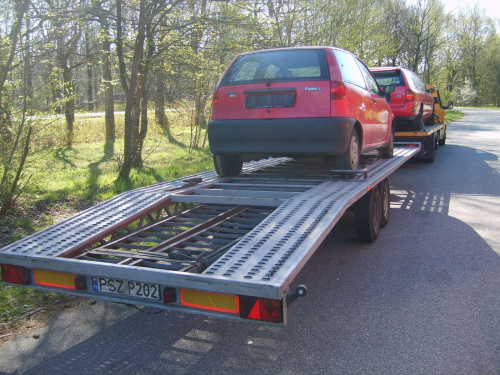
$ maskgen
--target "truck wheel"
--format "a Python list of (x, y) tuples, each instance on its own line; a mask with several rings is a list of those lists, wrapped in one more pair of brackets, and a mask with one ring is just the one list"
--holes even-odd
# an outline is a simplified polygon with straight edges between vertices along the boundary
[(380, 227), (383, 228), (386, 226), (389, 220), (390, 214), (390, 186), (388, 178), (386, 178), (380, 183), (381, 201), (381, 218)]
[(425, 141), (424, 146), (425, 153), (424, 160), (429, 163), (433, 163), (435, 160), (436, 150), (437, 146), (436, 139), (436, 133), (433, 133), (432, 135), (428, 137)]
[(215, 169), (218, 175), (222, 177), (231, 176), (237, 176), (241, 172), (243, 163), (240, 158), (236, 155), (231, 155), (215, 154), (213, 155), (214, 165)]
[(446, 129), (443, 136), (438, 142), (438, 145), (443, 146), (446, 144)]
[(380, 192), (378, 187), (374, 187), (371, 191), (367, 193), (356, 203), (355, 212), (355, 223), (357, 235), (360, 241), (368, 243), (374, 242), (378, 237), (380, 230), (382, 211), (382, 205)]
[(391, 128), (391, 132), (389, 144), (385, 147), (382, 150), (381, 154), (382, 158), (386, 159), (393, 158), (394, 142), (394, 123)]
[(361, 149), (359, 138), (357, 130), (353, 128), (350, 135), (347, 149), (345, 153), (341, 155), (335, 157), (335, 163), (337, 169), (351, 170), (355, 170), (359, 168), (359, 164)]

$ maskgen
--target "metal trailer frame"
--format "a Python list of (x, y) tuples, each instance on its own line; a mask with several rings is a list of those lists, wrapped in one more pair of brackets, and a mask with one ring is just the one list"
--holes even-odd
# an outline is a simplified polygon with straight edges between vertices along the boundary
[[(418, 152), (419, 147), (395, 147), (393, 159), (368, 158), (362, 174), (350, 179), (332, 175), (329, 165), (316, 160), (270, 159), (245, 164), (241, 176), (221, 178), (211, 171), (126, 192), (86, 210), (70, 218), (0, 249), (0, 264), (26, 267), (30, 272), (33, 280), (35, 270), (73, 274), (85, 278), (87, 287), (83, 290), (64, 289), (32, 283), (27, 287), (86, 297), (235, 319), (240, 317), (221, 311), (205, 311), (177, 303), (173, 304), (93, 291), (91, 279), (97, 277), (110, 278), (142, 283), (156, 284), (162, 287), (281, 300), (283, 305), (283, 324), (286, 324), (286, 311), (288, 306), (298, 295), (288, 294), (291, 283), (347, 209)], [(164, 234), (165, 240), (154, 237), (164, 226), (179, 233), (172, 235)]]
[(423, 159), (431, 162), (434, 161), (438, 143), (445, 135), (445, 124), (441, 123), (429, 125), (424, 125), (424, 130), (418, 131), (395, 131), (395, 142), (401, 144), (415, 142), (421, 143), (421, 151), (414, 156), (415, 159)]

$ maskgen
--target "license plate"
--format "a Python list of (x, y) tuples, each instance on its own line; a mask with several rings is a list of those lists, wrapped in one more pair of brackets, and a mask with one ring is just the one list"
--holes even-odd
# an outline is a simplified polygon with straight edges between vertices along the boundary
[(117, 295), (122, 295), (145, 299), (152, 300), (160, 300), (160, 289), (159, 285), (115, 279), (100, 277), (92, 277), (92, 283), (93, 291)]

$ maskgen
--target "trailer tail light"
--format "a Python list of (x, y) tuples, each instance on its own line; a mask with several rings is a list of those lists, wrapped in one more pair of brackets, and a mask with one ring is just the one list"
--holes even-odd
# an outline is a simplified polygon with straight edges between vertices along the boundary
[(415, 96), (413, 91), (409, 89), (406, 89), (405, 94), (405, 100), (406, 102), (410, 102), (414, 101), (414, 96)]
[(177, 295), (176, 290), (177, 289), (168, 287), (163, 290), (163, 302), (167, 304), (169, 303), (173, 303), (177, 302)]
[(86, 277), (77, 275), (59, 272), (42, 270), (34, 270), (34, 274), (35, 284), (52, 287), (75, 290), (86, 290), (87, 288)]
[(31, 283), (31, 278), (30, 271), (24, 267), (11, 265), (1, 264), (2, 281), (9, 283), (21, 285), (26, 285)]
[(340, 100), (345, 98), (346, 94), (346, 89), (345, 85), (343, 81), (332, 81), (331, 84), (331, 100)]
[(239, 296), (199, 291), (185, 289), (181, 289), (180, 293), (181, 297), (181, 305), (212, 311), (239, 314)]
[(240, 318), (277, 323), (283, 323), (283, 305), (282, 300), (278, 300), (244, 296), (240, 296)]

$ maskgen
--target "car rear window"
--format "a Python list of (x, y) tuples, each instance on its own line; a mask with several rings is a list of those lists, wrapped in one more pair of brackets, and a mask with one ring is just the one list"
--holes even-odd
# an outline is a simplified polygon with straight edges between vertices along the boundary
[(315, 50), (293, 50), (271, 51), (240, 55), (232, 65), (222, 80), (221, 85), (225, 86), (229, 85), (265, 82), (270, 80), (277, 81), (305, 81), (328, 80), (329, 76), (325, 52), (321, 49)]
[(395, 86), (405, 86), (404, 78), (403, 77), (401, 71), (397, 70), (398, 71), (376, 72), (372, 72), (377, 81), (380, 86), (394, 85)]

